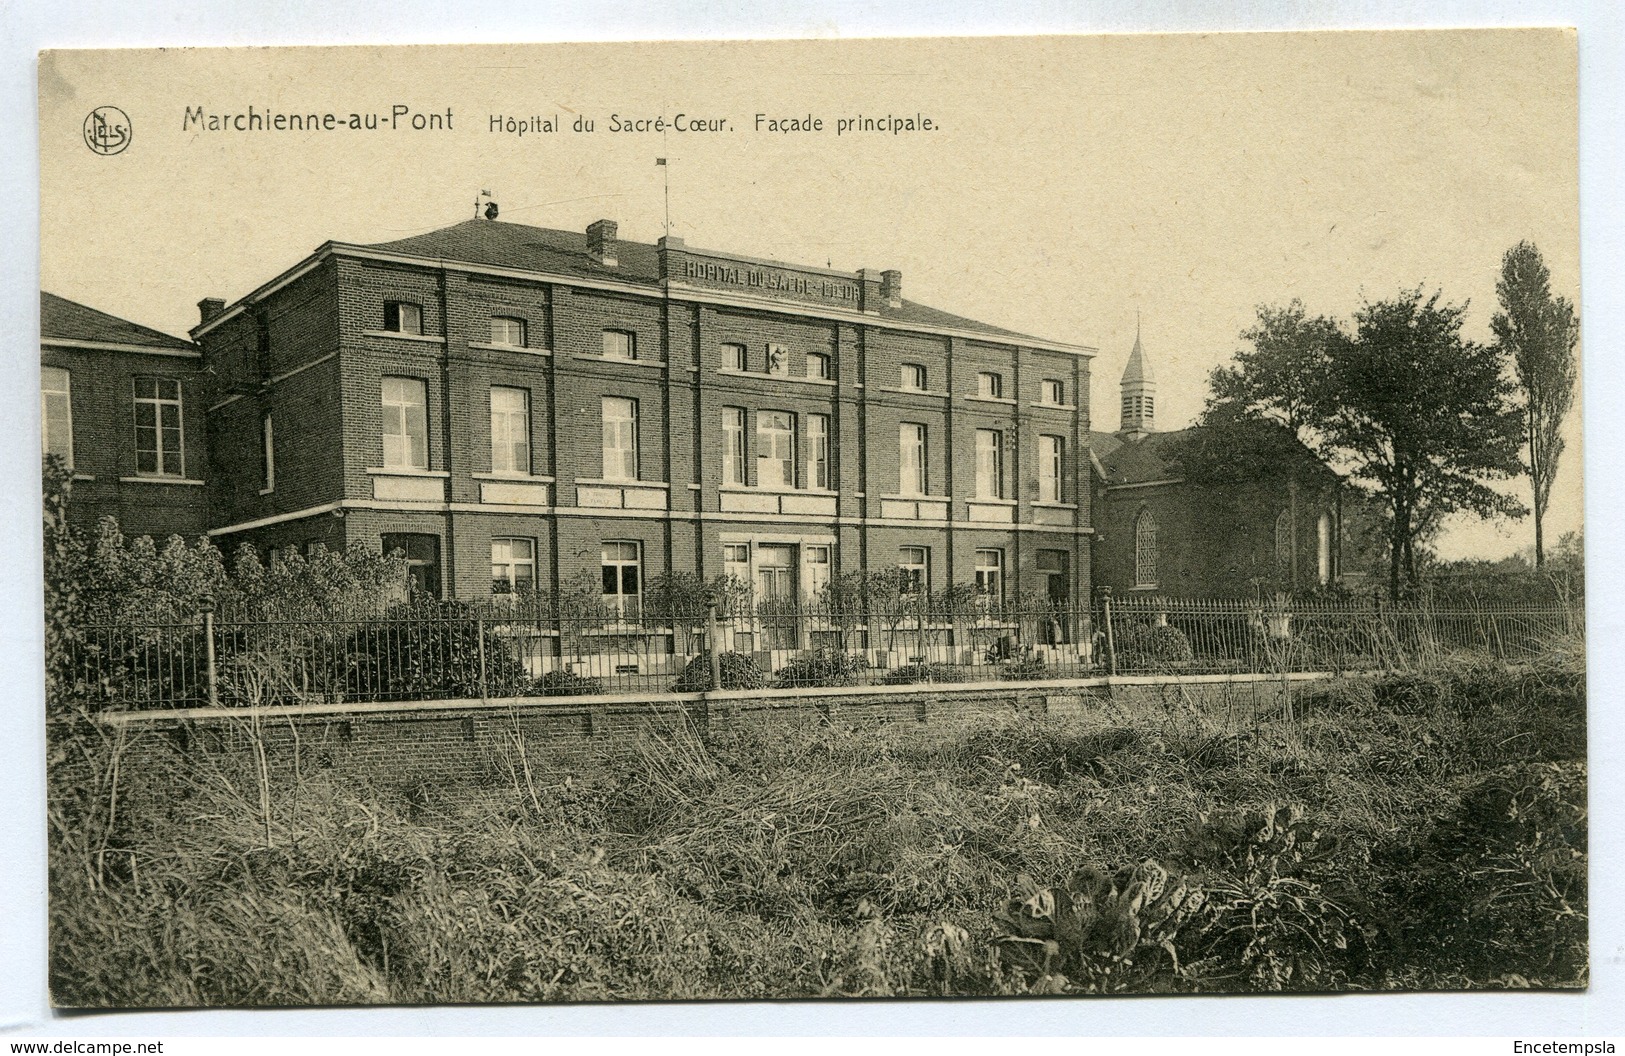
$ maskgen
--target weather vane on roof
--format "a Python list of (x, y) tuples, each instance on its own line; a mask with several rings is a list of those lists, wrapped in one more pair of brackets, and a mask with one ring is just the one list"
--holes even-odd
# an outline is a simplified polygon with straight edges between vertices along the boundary
[(482, 215), (487, 220), (496, 220), (499, 212), (498, 205), (488, 190), (482, 189), (476, 198), (475, 205), (475, 218), (479, 219)]

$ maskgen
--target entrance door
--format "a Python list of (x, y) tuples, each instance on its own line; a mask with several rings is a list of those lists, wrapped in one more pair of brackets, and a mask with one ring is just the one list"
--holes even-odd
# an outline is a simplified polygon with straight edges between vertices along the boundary
[(1045, 644), (1061, 644), (1066, 640), (1071, 598), (1071, 585), (1069, 569), (1069, 553), (1064, 550), (1037, 550), (1036, 561), (1038, 574), (1044, 581), (1044, 591), (1049, 611), (1038, 627), (1038, 640)]
[(761, 617), (766, 649), (794, 649), (798, 647), (796, 616), (799, 597), (796, 584), (797, 546), (784, 544), (758, 544), (755, 549), (755, 588), (758, 612)]

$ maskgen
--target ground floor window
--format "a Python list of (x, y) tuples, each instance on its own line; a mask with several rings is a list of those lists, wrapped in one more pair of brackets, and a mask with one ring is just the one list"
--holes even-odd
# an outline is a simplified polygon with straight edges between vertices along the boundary
[(438, 536), (424, 533), (385, 533), (382, 537), (382, 547), (386, 556), (398, 550), (404, 554), (408, 568), (408, 587), (413, 595), (429, 596), (437, 599), (441, 597), (440, 542)]
[(492, 593), (500, 596), (534, 592), (536, 583), (535, 541), (527, 538), (493, 538), (492, 543)]
[(641, 543), (626, 541), (612, 541), (603, 543), (601, 559), (602, 589), (603, 600), (613, 616), (626, 620), (637, 619), (640, 612), (641, 584)]
[(974, 583), (977, 595), (985, 608), (996, 609), (1003, 595), (1004, 565), (1004, 555), (1001, 549), (980, 549), (975, 552)]
[(902, 593), (913, 594), (922, 594), (928, 592), (930, 583), (929, 566), (929, 548), (924, 547), (906, 546), (899, 549), (898, 567), (902, 575)]

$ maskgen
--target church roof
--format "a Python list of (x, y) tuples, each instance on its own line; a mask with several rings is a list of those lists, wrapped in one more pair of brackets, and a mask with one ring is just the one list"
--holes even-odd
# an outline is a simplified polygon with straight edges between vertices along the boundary
[[(588, 254), (585, 233), (473, 218), (445, 228), (394, 241), (368, 245), (367, 249), (482, 265), (622, 282), (660, 288), (659, 251), (656, 245), (616, 238), (615, 243), (616, 265), (602, 265)], [(904, 299), (897, 308), (881, 303), (878, 316), (887, 320), (983, 333), (991, 338), (1016, 341), (1043, 341), (1047, 340), (953, 314)]]
[(1177, 444), (1199, 427), (1191, 427), (1181, 430), (1151, 433), (1134, 440), (1127, 440), (1120, 434), (1091, 431), (1088, 435), (1091, 451), (1101, 465), (1107, 486), (1169, 480), (1182, 478), (1183, 470), (1177, 460)]
[(97, 310), (45, 291), (41, 291), (41, 338), (46, 341), (53, 340), (141, 346), (168, 351), (196, 351), (196, 346), (180, 338)]

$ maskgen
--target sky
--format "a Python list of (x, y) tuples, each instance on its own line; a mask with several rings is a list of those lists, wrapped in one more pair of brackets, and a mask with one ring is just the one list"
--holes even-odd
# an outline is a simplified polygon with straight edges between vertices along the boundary
[[(1501, 253), (1523, 238), (1542, 249), (1557, 293), (1579, 302), (1576, 50), (1567, 30), (1104, 36), (893, 41), (837, 40), (398, 49), (194, 50), (47, 53), (40, 61), (41, 288), (179, 335), (196, 322), (200, 297), (238, 298), (327, 241), (386, 242), (469, 218), (481, 189), (498, 199), (502, 220), (576, 230), (601, 217), (618, 220), (622, 237), (652, 242), (669, 222), (692, 246), (843, 269), (898, 268), (910, 299), (1030, 334), (1095, 347), (1091, 409), (1095, 428), (1116, 428), (1117, 381), (1138, 326), (1159, 381), (1158, 427), (1186, 426), (1201, 412), (1208, 372), (1230, 358), (1259, 306), (1301, 299), (1310, 311), (1347, 318), (1362, 304), (1420, 284), (1468, 307), (1466, 337), (1487, 341)], [(451, 129), (362, 132), (208, 132), (185, 120), (189, 107), (209, 114), (390, 112), (398, 105), (422, 115), (449, 113)], [(1443, 557), (1501, 557), (1532, 542), (1532, 526), (1454, 518), (1438, 544)], [(1577, 406), (1547, 525), (1549, 540), (1581, 524), (1581, 456)], [(128, 113), (134, 133), (127, 151), (106, 157), (85, 148), (82, 123), (92, 107), (112, 104)], [(932, 131), (835, 133), (840, 119), (890, 115), (932, 120)], [(614, 130), (614, 124), (677, 114), (726, 122), (723, 132)], [(558, 118), (561, 131), (520, 135), (493, 129), (492, 119)], [(758, 131), (758, 116), (822, 121), (819, 132)]]

